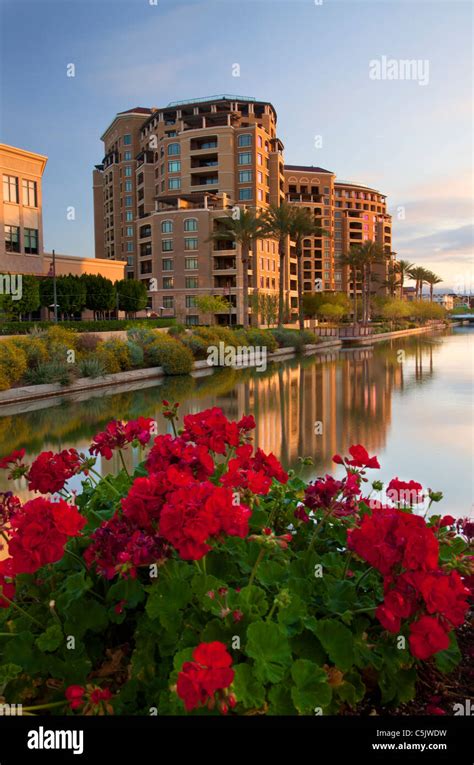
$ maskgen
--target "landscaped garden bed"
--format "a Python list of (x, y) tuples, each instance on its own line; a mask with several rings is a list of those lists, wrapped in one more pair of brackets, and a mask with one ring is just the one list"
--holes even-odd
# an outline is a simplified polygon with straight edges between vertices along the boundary
[[(71, 449), (55, 454), (45, 451), (27, 466), (22, 449), (2, 458), (0, 465), (14, 479), (25, 476), (32, 498), (24, 503), (10, 493), (1, 496), (1, 515), (6, 559), (0, 563), (0, 681), (5, 704), (22, 704), (25, 714), (109, 714), (278, 715), (353, 714), (375, 706), (377, 713), (415, 702), (415, 711), (439, 713), (439, 701), (416, 695), (425, 677), (454, 677), (461, 656), (455, 634), (466, 624), (472, 575), (472, 522), (431, 513), (443, 495), (394, 477), (386, 487), (372, 477), (380, 464), (360, 445), (351, 446), (348, 457), (333, 456), (341, 475), (325, 476), (307, 484), (295, 472), (286, 473), (274, 456), (252, 447), (253, 417), (230, 423), (218, 408), (186, 416), (180, 428), (177, 405), (163, 404), (171, 432), (157, 435), (154, 420), (113, 421), (94, 438), (86, 455)], [(96, 458), (106, 461), (128, 449), (147, 450), (132, 476), (125, 469), (103, 478), (96, 472)], [(68, 481), (77, 475), (83, 479), (80, 492), (70, 493)]]

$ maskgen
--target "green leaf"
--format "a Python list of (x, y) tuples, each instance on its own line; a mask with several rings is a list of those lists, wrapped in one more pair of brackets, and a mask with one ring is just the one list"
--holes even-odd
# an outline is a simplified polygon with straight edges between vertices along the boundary
[(257, 570), (256, 579), (265, 586), (276, 585), (280, 586), (285, 582), (287, 573), (287, 567), (275, 561), (262, 561)]
[(462, 658), (454, 631), (450, 632), (450, 644), (449, 648), (439, 652), (435, 655), (435, 663), (440, 671), (446, 674), (453, 671), (459, 663)]
[(270, 689), (268, 696), (269, 700), (269, 705), (268, 714), (280, 716), (296, 715), (297, 713), (288, 690), (287, 683), (274, 685)]
[(126, 607), (133, 608), (145, 599), (145, 592), (142, 584), (138, 579), (128, 578), (122, 578), (111, 586), (107, 593), (107, 601), (117, 603), (120, 601), (126, 601)]
[(392, 702), (395, 703), (405, 703), (413, 699), (415, 695), (416, 672), (416, 668), (406, 669), (399, 669), (396, 673), (390, 668), (384, 667), (379, 675), (379, 685), (382, 692), (382, 703)]
[(177, 617), (180, 610), (186, 606), (193, 596), (189, 583), (183, 579), (167, 579), (163, 578), (150, 588), (145, 610), (150, 619), (159, 619), (164, 628), (171, 629), (178, 627)]
[(0, 665), (0, 687), (4, 686), (11, 680), (18, 676), (22, 671), (22, 667), (16, 664), (12, 663), (7, 663)]
[(325, 619), (317, 622), (315, 629), (316, 634), (327, 652), (330, 658), (339, 669), (346, 671), (350, 669), (354, 662), (354, 655), (353, 636), (351, 631), (339, 621), (334, 619)]
[(365, 694), (366, 690), (365, 686), (358, 672), (353, 672), (345, 675), (342, 685), (335, 687), (334, 690), (342, 701), (348, 703), (351, 707), (355, 707), (358, 702), (362, 700)]
[(64, 636), (61, 628), (59, 624), (53, 624), (36, 639), (36, 644), (41, 651), (46, 652), (53, 652), (60, 646), (64, 639)]
[(352, 609), (356, 600), (356, 589), (355, 584), (349, 581), (331, 581), (326, 583), (326, 594), (325, 601), (329, 610), (331, 613), (342, 614), (347, 611)]
[(67, 609), (67, 618), (64, 625), (65, 634), (69, 634), (80, 638), (85, 632), (89, 630), (93, 632), (102, 632), (109, 623), (106, 607), (92, 598), (82, 598), (79, 600), (73, 601)]
[(247, 619), (251, 621), (258, 619), (266, 614), (268, 610), (268, 602), (262, 589), (255, 585), (243, 587), (239, 594), (239, 607), (242, 611)]
[(322, 708), (326, 706), (330, 703), (332, 694), (331, 688), (328, 683), (328, 679), (325, 671), (320, 667), (312, 662), (305, 659), (298, 659), (293, 665), (291, 672), (295, 685), (291, 690), (291, 696), (295, 706), (300, 714), (315, 714), (316, 708)]
[(255, 671), (252, 665), (248, 663), (241, 663), (234, 667), (235, 675), (233, 683), (233, 687), (238, 703), (242, 704), (247, 709), (261, 708), (264, 703), (265, 699), (265, 690), (263, 686), (257, 679), (255, 675)]
[(256, 674), (262, 682), (278, 683), (284, 676), (291, 663), (292, 657), (288, 640), (276, 624), (259, 621), (251, 624), (247, 631), (247, 637), (246, 654), (255, 660)]

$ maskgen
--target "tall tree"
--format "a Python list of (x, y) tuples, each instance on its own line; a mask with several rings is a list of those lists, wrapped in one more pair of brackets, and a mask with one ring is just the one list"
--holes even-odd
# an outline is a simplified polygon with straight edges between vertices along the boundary
[(278, 239), (279, 245), (279, 285), (278, 308), (278, 326), (282, 326), (284, 322), (285, 310), (285, 302), (284, 295), (286, 263), (286, 252), (289, 238), (293, 229), (293, 220), (295, 212), (294, 206), (282, 201), (281, 205), (272, 204), (263, 214), (267, 236)]
[(145, 283), (140, 280), (128, 279), (124, 279), (115, 282), (115, 287), (118, 298), (118, 309), (125, 311), (127, 315), (134, 315), (139, 311), (143, 310), (147, 306), (148, 300), (147, 288)]
[(366, 323), (370, 320), (370, 305), (373, 268), (375, 264), (383, 263), (389, 256), (381, 245), (371, 240), (367, 240), (355, 247), (358, 253), (361, 264), (362, 280), (363, 308), (363, 322)]
[(116, 307), (116, 294), (113, 282), (109, 279), (100, 274), (83, 274), (81, 277), (86, 289), (86, 307), (93, 312), (95, 318), (102, 316)]
[[(240, 251), (243, 275), (242, 279), (243, 293), (243, 328), (249, 327), (249, 280), (248, 273), (251, 252), (257, 240), (267, 236), (266, 229), (261, 215), (253, 208), (238, 208), (232, 214), (223, 218), (219, 218), (217, 230), (212, 233), (211, 239), (216, 240), (232, 241), (240, 247)], [(253, 263), (253, 281), (254, 295), (257, 291), (256, 278), (256, 267)]]
[(428, 273), (426, 269), (420, 266), (416, 266), (411, 269), (410, 274), (410, 278), (415, 281), (415, 297), (421, 299), (423, 291), (423, 285), (426, 280), (427, 273)]
[(403, 299), (403, 293), (404, 283), (406, 279), (411, 277), (411, 271), (414, 267), (414, 265), (408, 261), (402, 259), (395, 262), (395, 267), (399, 276), (400, 298)]
[(315, 224), (314, 217), (308, 208), (294, 208), (290, 228), (289, 236), (295, 243), (297, 262), (298, 315), (300, 331), (304, 329), (303, 281), (303, 239), (310, 236), (319, 236), (328, 235), (324, 229)]
[(444, 281), (437, 275), (430, 271), (427, 271), (425, 277), (424, 281), (429, 285), (430, 289), (430, 302), (433, 302), (433, 294), (434, 286)]
[[(362, 261), (359, 246), (353, 245), (346, 254), (342, 257), (342, 264), (347, 266), (349, 268), (351, 275), (353, 287), (353, 292), (352, 296), (353, 300), (353, 326), (357, 326), (358, 316), (357, 284), (362, 273)], [(348, 287), (348, 293), (351, 291)]]

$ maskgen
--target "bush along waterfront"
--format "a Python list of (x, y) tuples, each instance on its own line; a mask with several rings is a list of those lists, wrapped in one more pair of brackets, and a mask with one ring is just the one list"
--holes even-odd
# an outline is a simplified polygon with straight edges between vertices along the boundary
[(223, 327), (198, 327), (191, 332), (181, 325), (172, 326), (169, 332), (161, 332), (142, 325), (131, 326), (127, 331), (127, 339), (102, 339), (94, 333), (78, 333), (60, 324), (45, 330), (39, 329), (30, 334), (0, 341), (0, 391), (20, 385), (31, 385), (49, 383), (69, 384), (78, 378), (88, 377), (95, 378), (110, 374), (136, 369), (161, 367), (165, 375), (180, 375), (189, 374), (193, 368), (194, 361), (208, 358), (212, 349), (222, 344), (231, 349), (264, 349), (270, 353), (280, 347), (294, 347), (298, 351), (303, 350), (305, 344), (316, 343), (317, 339), (314, 334), (306, 330), (302, 333), (289, 330), (233, 330)]
[[(472, 579), (472, 522), (420, 512), (442, 498), (414, 481), (369, 482), (368, 473), (380, 466), (361, 444), (350, 447), (348, 457), (333, 456), (342, 474), (304, 483), (294, 472), (286, 473), (274, 456), (253, 447), (251, 437), (255, 424), (251, 415), (231, 423), (218, 407), (186, 416), (179, 430), (177, 404), (162, 403), (173, 434), (157, 435), (154, 420), (113, 421), (94, 437), (87, 457), (73, 449), (42, 453), (28, 466), (22, 449), (0, 459), (0, 467), (13, 479), (25, 477), (33, 497), (23, 503), (10, 492), (1, 496), (1, 516), (6, 558), (0, 563), (0, 676), (5, 703), (22, 705), (29, 714), (297, 714), (349, 714), (370, 696), (382, 709), (414, 698), (418, 673), (431, 664), (444, 674), (452, 671), (460, 657), (455, 631), (465, 622)], [(94, 467), (97, 456), (106, 461), (125, 449), (151, 447), (131, 476), (125, 468), (102, 479)], [(70, 494), (66, 481), (80, 474), (82, 491)]]

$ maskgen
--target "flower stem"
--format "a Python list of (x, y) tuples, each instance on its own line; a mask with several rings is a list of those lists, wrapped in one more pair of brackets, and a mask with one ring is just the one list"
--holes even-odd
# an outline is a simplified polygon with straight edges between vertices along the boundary
[(352, 559), (352, 552), (350, 552), (346, 560), (343, 573), (343, 579), (345, 579), (347, 575), (347, 573), (351, 559)]
[(119, 454), (122, 465), (128, 477), (130, 477), (124, 458), (123, 453), (121, 449), (119, 449)]
[(109, 480), (107, 476), (101, 476), (97, 471), (90, 467), (90, 471), (102, 481), (106, 482), (109, 487), (120, 497), (122, 497), (120, 493), (116, 488)]
[(36, 710), (56, 708), (57, 707), (66, 705), (68, 702), (65, 698), (65, 700), (57, 702), (43, 704), (34, 706), (22, 707), (22, 712)]
[(40, 626), (43, 631), (45, 629), (44, 625), (36, 619), (36, 618), (32, 616), (15, 602), (11, 600), (2, 592), (1, 596), (0, 596), (2, 600), (4, 600), (9, 603), (12, 607), (16, 608), (21, 614), (25, 616), (33, 622)]
[(373, 569), (372, 567), (369, 567), (360, 577), (356, 585), (356, 592), (357, 592), (361, 584), (364, 579)]
[(67, 548), (65, 548), (65, 552), (69, 554), (70, 556), (76, 560), (86, 569), (87, 569), (87, 567), (84, 560)]
[(254, 565), (249, 579), (248, 586), (252, 586), (257, 570), (257, 569), (265, 554), (265, 549), (262, 547), (256, 560)]

